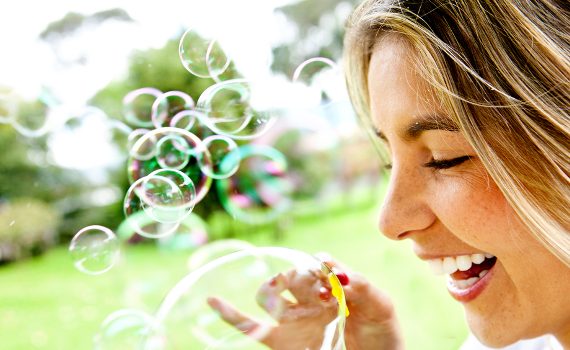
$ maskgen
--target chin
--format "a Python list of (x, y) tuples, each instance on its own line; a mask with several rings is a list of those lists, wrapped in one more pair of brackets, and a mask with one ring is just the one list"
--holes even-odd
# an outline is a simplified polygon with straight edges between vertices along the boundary
[(494, 316), (481, 317), (481, 315), (470, 315), (466, 309), (466, 315), (467, 323), (473, 335), (484, 345), (493, 348), (500, 348), (508, 346), (524, 338), (518, 330), (512, 319), (495, 322)]

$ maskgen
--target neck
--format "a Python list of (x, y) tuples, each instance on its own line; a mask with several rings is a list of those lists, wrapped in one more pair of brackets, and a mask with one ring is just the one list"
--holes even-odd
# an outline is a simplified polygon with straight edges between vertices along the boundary
[(554, 335), (558, 342), (562, 345), (563, 349), (568, 350), (570, 349), (570, 324), (569, 327), (564, 328), (564, 329), (559, 332), (555, 333)]

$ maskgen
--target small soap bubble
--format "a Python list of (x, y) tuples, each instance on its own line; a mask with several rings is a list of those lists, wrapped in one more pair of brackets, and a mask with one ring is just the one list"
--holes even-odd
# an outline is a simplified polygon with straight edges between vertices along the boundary
[(182, 36), (179, 43), (179, 57), (184, 67), (192, 74), (202, 78), (216, 78), (223, 73), (229, 67), (231, 60), (222, 49), (217, 40), (202, 37), (193, 29), (189, 29)]
[(180, 91), (170, 91), (163, 94), (155, 100), (152, 106), (152, 122), (155, 128), (159, 128), (170, 125), (172, 118), (179, 113), (186, 110), (190, 110), (194, 108), (194, 100), (187, 94)]
[(58, 111), (55, 107), (55, 104), (47, 93), (44, 93), (35, 99), (31, 100), (20, 100), (18, 106), (17, 112), (10, 121), (14, 129), (23, 136), (33, 138), (44, 136), (53, 129), (56, 115)]
[(153, 127), (152, 118), (152, 107), (154, 102), (163, 94), (161, 90), (149, 87), (148, 87), (130, 91), (123, 99), (123, 111), (126, 121), (137, 127)]
[(111, 269), (116, 262), (119, 256), (119, 243), (113, 231), (103, 226), (93, 225), (81, 229), (73, 238), (69, 246), (69, 250), (74, 261), (75, 267), (80, 271), (87, 274), (94, 275), (101, 274)]
[[(204, 148), (209, 153), (201, 152), (198, 156), (198, 161), (203, 172), (210, 177), (216, 179), (222, 179), (227, 178), (236, 173), (239, 167), (240, 158), (240, 152), (237, 151), (238, 146), (234, 140), (222, 135), (212, 135), (204, 139), (202, 144)], [(221, 167), (223, 163), (225, 167)]]
[[(111, 313), (102, 323), (99, 331), (94, 338), (94, 349), (99, 350), (114, 350), (137, 349), (150, 349), (144, 345), (149, 341), (151, 329), (155, 335), (157, 331), (154, 325), (153, 317), (142, 311), (130, 309), (123, 309)], [(156, 335), (151, 338), (156, 339)]]
[(158, 163), (162, 168), (169, 169), (177, 169), (179, 170), (185, 167), (189, 163), (190, 159), (191, 147), (182, 136), (174, 134), (163, 136), (157, 143), (156, 157)]
[[(245, 350), (277, 348), (286, 343), (289, 349), (336, 350), (345, 348), (343, 335), (347, 312), (343, 291), (338, 280), (328, 267), (309, 254), (285, 248), (260, 248), (246, 247), (238, 251), (224, 255), (205, 264), (192, 271), (172, 288), (157, 311), (155, 318), (157, 329), (164, 335), (165, 347), (175, 349), (191, 349)], [(322, 289), (334, 290), (336, 296), (325, 299), (319, 297)], [(239, 319), (229, 317), (237, 312), (244, 317)], [(302, 331), (310, 328), (310, 332)]]

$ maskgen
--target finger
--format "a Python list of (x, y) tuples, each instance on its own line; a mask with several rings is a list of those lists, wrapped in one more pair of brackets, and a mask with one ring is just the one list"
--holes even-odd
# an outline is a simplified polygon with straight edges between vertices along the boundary
[(288, 283), (286, 277), (280, 273), (268, 281), (262, 284), (257, 293), (256, 298), (258, 305), (264, 309), (270, 316), (279, 321), (287, 308), (291, 307), (295, 303), (283, 297), (282, 293), (287, 290)]
[(320, 297), (321, 287), (327, 287), (327, 277), (320, 270), (289, 270), (286, 276), (288, 283), (288, 289), (300, 305), (317, 305), (323, 303)]
[(262, 323), (256, 320), (252, 317), (242, 312), (226, 301), (217, 297), (209, 297), (207, 300), (208, 304), (216, 311), (217, 311), (221, 318), (226, 322), (242, 332), (258, 340), (263, 342), (270, 330), (270, 326)]

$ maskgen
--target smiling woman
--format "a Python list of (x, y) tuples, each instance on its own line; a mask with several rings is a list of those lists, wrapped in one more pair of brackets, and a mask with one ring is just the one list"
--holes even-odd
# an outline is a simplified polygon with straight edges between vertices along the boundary
[[(564, 29), (570, 27), (569, 10), (563, 1), (459, 0), (367, 0), (360, 5), (349, 20), (345, 43), (346, 74), (352, 101), (365, 124), (384, 144), (379, 146), (389, 158), (390, 179), (379, 222), (380, 229), (385, 236), (395, 240), (412, 239), (415, 253), (432, 267), (436, 274), (449, 274), (447, 290), (464, 308), (467, 322), (473, 334), (461, 349), (485, 349), (489, 346), (523, 350), (570, 348), (570, 127), (568, 109), (570, 102), (570, 41)], [(404, 345), (391, 299), (361, 276), (336, 262), (328, 261), (327, 265), (344, 271), (344, 295), (350, 314), (346, 321), (344, 336), (347, 350), (403, 349)], [(277, 319), (268, 339), (289, 339), (302, 329)], [(254, 324), (250, 318), (227, 306), (213, 305), (232, 325)], [(312, 295), (294, 295), (299, 300), (311, 300), (313, 308), (321, 296), (314, 290)], [(294, 290), (295, 282), (283, 276), (280, 280), (283, 289)], [(279, 341), (270, 347), (281, 350), (299, 349)], [(297, 312), (308, 305), (298, 302), (287, 306)]]
[[(463, 303), (468, 324), (480, 342), (493, 347), (507, 346), (521, 340), (552, 334), (564, 347), (570, 347), (570, 213), (570, 118), (568, 114), (570, 69), (568, 36), (558, 29), (570, 26), (568, 9), (558, 1), (515, 2), (507, 1), (364, 1), (349, 21), (345, 50), (348, 84), (354, 104), (362, 118), (383, 142), (390, 159), (390, 184), (380, 217), (380, 229), (387, 237), (398, 240), (411, 238), (416, 254), (430, 264), (436, 274), (449, 274), (448, 290), (455, 299)], [(521, 349), (548, 348), (545, 338), (512, 346)], [(485, 348), (473, 339), (464, 348)]]

